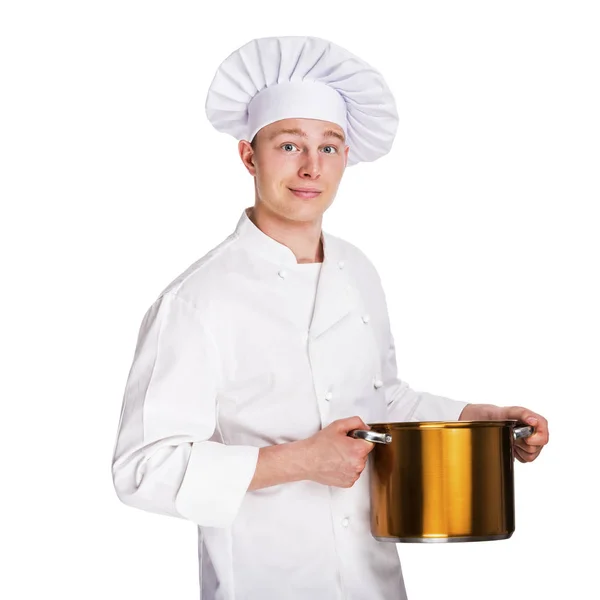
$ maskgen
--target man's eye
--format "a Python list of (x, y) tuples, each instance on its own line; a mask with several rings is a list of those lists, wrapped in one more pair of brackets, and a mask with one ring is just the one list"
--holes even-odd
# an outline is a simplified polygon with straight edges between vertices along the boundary
[(290, 143), (287, 143), (282, 146), (282, 147), (286, 152), (294, 149), (295, 147), (295, 145)]
[(328, 153), (333, 153), (337, 152), (337, 148), (334, 146), (327, 146), (323, 149), (326, 150), (328, 148), (332, 150), (331, 152), (325, 152)]

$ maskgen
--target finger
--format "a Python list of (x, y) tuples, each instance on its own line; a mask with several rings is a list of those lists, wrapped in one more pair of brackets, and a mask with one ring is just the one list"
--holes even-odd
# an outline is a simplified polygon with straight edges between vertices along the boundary
[(368, 454), (372, 449), (375, 445), (375, 443), (361, 438), (355, 438), (348, 436), (347, 438), (350, 443), (357, 453), (357, 455), (361, 455)]
[(530, 461), (526, 454), (519, 448), (515, 447), (514, 450), (514, 454), (516, 459), (520, 461), (521, 463), (525, 463), (530, 462)]
[(532, 426), (533, 430), (532, 434), (520, 440), (531, 446), (542, 446), (548, 443), (549, 439), (548, 422), (543, 416), (526, 408), (518, 406), (506, 407), (505, 419), (514, 419), (521, 423), (524, 423)]
[(504, 408), (504, 418), (512, 420), (516, 420), (522, 423), (526, 423), (534, 426), (534, 429), (539, 430), (542, 432), (547, 432), (548, 428), (547, 420), (541, 415), (527, 408), (519, 406), (512, 406)]
[(525, 455), (537, 454), (541, 451), (542, 447), (543, 446), (531, 446), (527, 445), (526, 446), (524, 442), (520, 443), (516, 443), (516, 448), (517, 448)]
[(525, 446), (545, 446), (548, 442), (548, 435), (541, 432), (539, 433), (535, 433), (530, 436), (523, 438), (519, 441)]
[(365, 440), (356, 440), (362, 443), (362, 447), (359, 447), (355, 455), (358, 458), (364, 461), (365, 465), (368, 460), (369, 456), (375, 445), (373, 442), (369, 442)]
[(364, 429), (368, 430), (371, 428), (366, 424), (362, 420), (359, 416), (354, 416), (338, 420), (338, 430), (346, 433), (352, 430), (357, 429)]
[(514, 450), (515, 456), (522, 462), (531, 462), (537, 458), (541, 451), (541, 449), (535, 452), (528, 452), (519, 447), (515, 447)]
[(521, 406), (511, 406), (505, 407), (504, 414), (504, 419), (516, 420), (525, 423), (530, 418), (536, 418), (540, 416), (531, 410)]
[(534, 446), (542, 446), (548, 443), (549, 439), (549, 433), (547, 420), (544, 417), (539, 416), (535, 417), (530, 417), (525, 421), (534, 428), (533, 434), (527, 437), (522, 439), (526, 444)]
[(515, 447), (514, 450), (514, 458), (518, 460), (518, 461), (522, 463), (526, 462), (525, 459), (523, 459), (518, 448)]

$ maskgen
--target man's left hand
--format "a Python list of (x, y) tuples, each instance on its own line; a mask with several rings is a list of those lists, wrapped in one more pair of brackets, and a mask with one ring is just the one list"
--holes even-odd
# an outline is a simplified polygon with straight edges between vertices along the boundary
[(531, 462), (537, 458), (549, 440), (548, 422), (543, 416), (523, 407), (518, 406), (504, 407), (480, 404), (471, 404), (466, 406), (458, 420), (515, 420), (533, 426), (534, 430), (532, 435), (516, 440), (514, 444), (515, 457), (522, 463)]

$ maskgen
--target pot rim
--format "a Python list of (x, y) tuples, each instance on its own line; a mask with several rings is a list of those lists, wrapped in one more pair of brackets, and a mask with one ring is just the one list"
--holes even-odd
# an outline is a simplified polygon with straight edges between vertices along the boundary
[(503, 427), (509, 426), (514, 427), (520, 424), (525, 424), (515, 419), (507, 419), (505, 420), (488, 420), (434, 421), (396, 422), (388, 422), (368, 423), (369, 427), (374, 428), (376, 427), (383, 428), (387, 431), (394, 429), (457, 429)]

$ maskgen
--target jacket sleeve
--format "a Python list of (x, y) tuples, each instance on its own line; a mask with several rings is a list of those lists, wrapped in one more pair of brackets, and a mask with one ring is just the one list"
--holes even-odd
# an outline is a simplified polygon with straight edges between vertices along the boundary
[(408, 384), (398, 378), (394, 338), (391, 330), (386, 297), (379, 279), (379, 309), (381, 316), (381, 321), (383, 346), (381, 350), (382, 374), (389, 422), (426, 421), (456, 421), (467, 403), (425, 392), (414, 391)]
[(394, 341), (391, 332), (388, 332), (388, 342), (384, 350), (383, 363), (382, 369), (389, 422), (426, 421), (456, 421), (467, 403), (432, 394), (427, 392), (417, 392), (410, 388), (408, 384), (397, 377), (397, 373)]
[(168, 291), (150, 307), (142, 321), (133, 361), (126, 384), (113, 458), (112, 471), (114, 486), (119, 499), (128, 505), (153, 512), (188, 519), (201, 526), (224, 527), (230, 524), (237, 513), (254, 474), (258, 458), (259, 447), (226, 445), (212, 439), (217, 423), (216, 403), (220, 373), (216, 343), (201, 320), (198, 310), (187, 301)]

